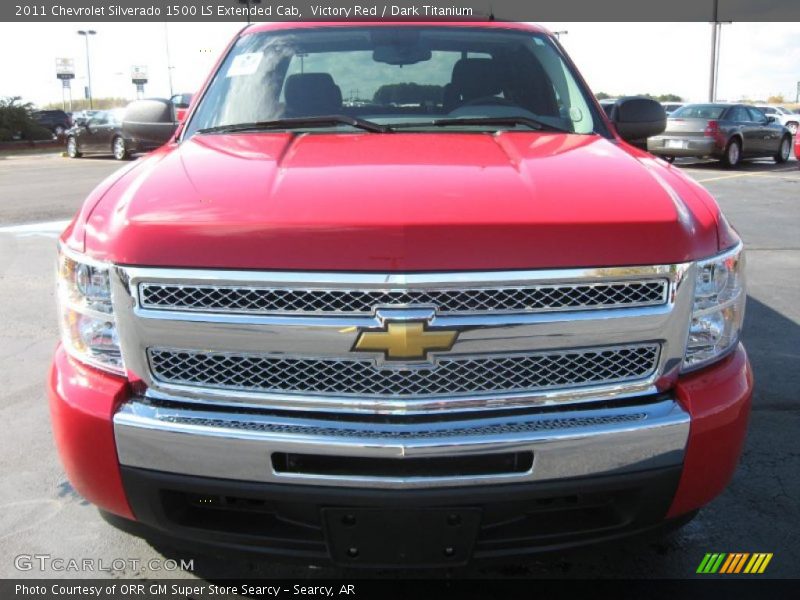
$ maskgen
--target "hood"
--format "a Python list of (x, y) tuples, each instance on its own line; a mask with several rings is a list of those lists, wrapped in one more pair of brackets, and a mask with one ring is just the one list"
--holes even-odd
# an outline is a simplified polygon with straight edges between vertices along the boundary
[(669, 167), (598, 136), (514, 132), (496, 133), (382, 133), (200, 135), (152, 154), (118, 180), (93, 209), (85, 224), (86, 250), (98, 258), (134, 265), (259, 269), (391, 271), (521, 269), (650, 264), (681, 262), (717, 252), (716, 218), (693, 193), (679, 193), (669, 184)]

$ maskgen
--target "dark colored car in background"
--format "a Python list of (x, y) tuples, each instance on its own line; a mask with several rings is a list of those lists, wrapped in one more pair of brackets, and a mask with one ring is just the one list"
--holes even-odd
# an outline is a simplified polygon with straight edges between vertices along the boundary
[(85, 154), (111, 154), (116, 160), (123, 160), (128, 158), (130, 154), (139, 150), (134, 142), (125, 136), (122, 129), (123, 109), (116, 109), (107, 111), (97, 111), (92, 117), (73, 127), (67, 131), (67, 155), (72, 158), (78, 158)]
[(38, 124), (52, 132), (55, 136), (61, 136), (74, 125), (71, 118), (64, 110), (41, 110), (33, 113), (33, 117)]
[(647, 144), (647, 151), (670, 161), (677, 157), (708, 157), (719, 158), (727, 167), (735, 167), (742, 159), (749, 158), (772, 157), (778, 164), (787, 161), (791, 155), (792, 135), (787, 128), (755, 107), (737, 104), (707, 103), (703, 104), (689, 104), (677, 110), (668, 117), (666, 129), (663, 134), (649, 138)]

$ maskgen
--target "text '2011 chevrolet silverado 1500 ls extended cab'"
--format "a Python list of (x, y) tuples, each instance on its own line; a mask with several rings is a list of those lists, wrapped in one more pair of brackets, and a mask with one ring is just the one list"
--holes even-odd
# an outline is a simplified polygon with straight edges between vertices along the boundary
[(163, 147), (111, 176), (94, 190), (60, 239), (58, 281), (62, 335), (49, 378), (54, 435), (69, 478), (80, 493), (122, 525), (212, 548), (240, 549), (339, 565), (453, 565), (604, 540), (684, 521), (723, 490), (735, 469), (745, 434), (752, 390), (750, 365), (739, 339), (746, 298), (742, 244), (708, 193), (674, 167), (625, 143), (664, 130), (664, 109), (643, 97), (621, 100), (608, 120), (556, 40), (540, 27), (511, 23), (341, 23), (252, 24), (234, 38), (176, 133)]

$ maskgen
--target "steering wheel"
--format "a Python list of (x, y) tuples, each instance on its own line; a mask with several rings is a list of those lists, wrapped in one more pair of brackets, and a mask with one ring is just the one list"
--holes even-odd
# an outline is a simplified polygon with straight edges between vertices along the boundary
[(460, 106), (461, 107), (479, 105), (484, 105), (517, 106), (515, 103), (508, 99), (495, 96), (485, 96), (482, 97), (463, 102)]

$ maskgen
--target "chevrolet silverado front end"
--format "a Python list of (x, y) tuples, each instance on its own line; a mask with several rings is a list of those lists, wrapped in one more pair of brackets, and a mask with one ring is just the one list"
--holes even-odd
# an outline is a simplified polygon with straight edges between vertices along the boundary
[(67, 473), (78, 491), (100, 508), (155, 532), (196, 543), (354, 566), (447, 566), (610, 539), (686, 518), (721, 492), (733, 473), (744, 439), (752, 388), (750, 366), (739, 340), (746, 296), (742, 245), (708, 193), (674, 168), (624, 143), (625, 115), (651, 111), (646, 101), (634, 100), (613, 126), (604, 116), (556, 41), (541, 28), (511, 23), (305, 24), (252, 25), (236, 37), (172, 141), (99, 185), (61, 238), (58, 273), (62, 336), (49, 379), (54, 432)]

